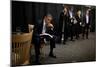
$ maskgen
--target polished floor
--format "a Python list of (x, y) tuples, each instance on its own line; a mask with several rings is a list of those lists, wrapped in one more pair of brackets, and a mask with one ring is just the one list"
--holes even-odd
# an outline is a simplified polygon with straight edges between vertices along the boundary
[[(43, 47), (40, 61), (42, 64), (49, 64), (64, 63), (69, 63), (80, 62), (95, 61), (96, 59), (96, 33), (92, 32), (94, 33), (90, 33), (89, 35), (89, 39), (82, 39), (80, 35), (80, 39), (76, 40), (75, 38), (75, 41), (67, 41), (65, 45), (61, 44), (56, 44), (56, 48), (54, 50), (54, 54), (58, 57), (56, 58), (52, 58), (48, 56), (49, 52), (49, 45), (47, 45)], [(32, 55), (30, 63), (34, 65), (34, 49), (32, 49), (31, 53)]]

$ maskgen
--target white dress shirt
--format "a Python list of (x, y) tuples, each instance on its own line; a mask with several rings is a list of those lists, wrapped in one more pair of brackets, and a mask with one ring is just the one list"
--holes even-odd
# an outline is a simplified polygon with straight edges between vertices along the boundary
[(73, 13), (70, 11), (69, 10), (70, 18), (74, 17), (73, 16)]
[(45, 33), (46, 31), (46, 24), (45, 19), (43, 22), (43, 26), (42, 33)]
[(88, 25), (89, 21), (89, 17), (90, 16), (86, 15), (86, 22)]
[[(73, 15), (72, 11), (69, 11), (70, 17), (71, 18), (73, 18)], [(75, 22), (73, 21), (75, 20), (71, 19), (71, 22)]]

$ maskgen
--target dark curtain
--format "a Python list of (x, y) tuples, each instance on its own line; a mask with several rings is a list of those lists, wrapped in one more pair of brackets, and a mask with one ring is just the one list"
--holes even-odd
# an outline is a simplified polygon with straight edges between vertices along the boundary
[(28, 23), (32, 23), (32, 4), (27, 2), (26, 2), (12, 1), (11, 4), (11, 9), (12, 7), (11, 11), (12, 23), (12, 32), (16, 32), (16, 28), (19, 27), (22, 33), (23, 32), (28, 32)]
[[(55, 31), (57, 31), (59, 24), (58, 25), (59, 20), (59, 16), (63, 9), (63, 4), (49, 3), (35, 2), (30, 2), (16, 1), (12, 1), (12, 5), (11, 3), (12, 7), (12, 31), (16, 31), (16, 27), (21, 27), (21, 28), (23, 32), (27, 32), (28, 30), (28, 24), (33, 24), (37, 22), (35, 21), (42, 20), (44, 16), (45, 15), (47, 15), (45, 14), (50, 13), (53, 17), (55, 27)], [(82, 12), (82, 17), (85, 13), (86, 7), (82, 5), (73, 5), (69, 4), (71, 5), (67, 5), (68, 7), (73, 6), (73, 7), (74, 12), (73, 10), (74, 14), (75, 16), (77, 12), (79, 10), (83, 11)], [(93, 16), (96, 16), (95, 15), (95, 10), (96, 9), (92, 10)], [(95, 27), (93, 23), (92, 26), (94, 26)], [(96, 17), (94, 17), (92, 17), (94, 18)], [(95, 21), (94, 22), (95, 24)]]

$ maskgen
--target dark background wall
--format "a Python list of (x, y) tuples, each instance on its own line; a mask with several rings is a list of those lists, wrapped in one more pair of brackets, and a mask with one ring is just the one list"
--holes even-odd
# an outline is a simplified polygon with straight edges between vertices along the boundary
[[(49, 3), (45, 3), (31, 2), (26, 2), (16, 1), (12, 1), (12, 5), (11, 3), (12, 9), (11, 8), (12, 14), (11, 12), (12, 16), (12, 24), (11, 22), (12, 26), (12, 31), (16, 31), (16, 27), (21, 27), (21, 30), (24, 32), (28, 32), (28, 24), (34, 24), (37, 20), (41, 20), (46, 13), (48, 13), (52, 14), (53, 17), (55, 22), (56, 30), (57, 30), (59, 18), (60, 13), (63, 9), (63, 4)], [(71, 6), (75, 7), (73, 8), (74, 10), (74, 14), (76, 14), (77, 10), (81, 10), (82, 12), (82, 17), (85, 13), (85, 10), (88, 8), (84, 5), (70, 5), (66, 4), (70, 7)], [(95, 19), (95, 6), (93, 6), (92, 12), (93, 16), (93, 20), (94, 18), (92, 25), (94, 30), (92, 31), (95, 31), (95, 22), (96, 24)]]

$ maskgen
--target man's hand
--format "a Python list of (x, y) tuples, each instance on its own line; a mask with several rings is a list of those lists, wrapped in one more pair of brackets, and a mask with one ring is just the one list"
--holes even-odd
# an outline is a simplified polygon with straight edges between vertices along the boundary
[(48, 26), (49, 27), (54, 28), (53, 24), (49, 23)]

